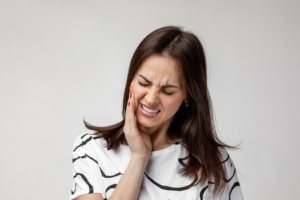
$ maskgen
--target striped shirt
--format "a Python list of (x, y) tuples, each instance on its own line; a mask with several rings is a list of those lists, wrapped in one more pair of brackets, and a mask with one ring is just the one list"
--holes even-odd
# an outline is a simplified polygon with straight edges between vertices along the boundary
[[(243, 200), (240, 185), (234, 164), (228, 153), (224, 148), (220, 149), (223, 157), (223, 164), (226, 170), (227, 181), (224, 192), (221, 194), (212, 198), (212, 193), (214, 186), (213, 180), (207, 181), (202, 185), (191, 186), (197, 182), (198, 176), (191, 178), (184, 176), (178, 172), (187, 163), (184, 159), (188, 154), (186, 150), (181, 144), (181, 139), (172, 145), (164, 149), (156, 151), (152, 151), (146, 167), (144, 171), (144, 176), (139, 191), (138, 200), (206, 200), (210, 199), (227, 200)], [(128, 165), (131, 155), (129, 145), (121, 144), (119, 148), (115, 150), (106, 148), (107, 143), (104, 139), (93, 133), (89, 132), (85, 132), (76, 137), (73, 147), (73, 183), (70, 198), (72, 200), (81, 195), (92, 193), (101, 193), (104, 199), (106, 200), (111, 196)]]

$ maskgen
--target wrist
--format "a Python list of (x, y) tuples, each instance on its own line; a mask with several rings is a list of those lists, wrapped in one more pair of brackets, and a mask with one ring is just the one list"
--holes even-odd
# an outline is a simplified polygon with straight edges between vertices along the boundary
[(148, 162), (150, 155), (142, 155), (135, 154), (131, 155), (131, 160), (140, 161), (147, 161)]

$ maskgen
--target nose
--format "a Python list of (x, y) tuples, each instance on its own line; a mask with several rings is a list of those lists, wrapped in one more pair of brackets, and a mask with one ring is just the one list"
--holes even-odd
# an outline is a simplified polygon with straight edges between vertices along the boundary
[(159, 102), (159, 92), (160, 88), (153, 85), (147, 92), (146, 97), (145, 95), (146, 102), (149, 106), (153, 106), (153, 107), (157, 105)]

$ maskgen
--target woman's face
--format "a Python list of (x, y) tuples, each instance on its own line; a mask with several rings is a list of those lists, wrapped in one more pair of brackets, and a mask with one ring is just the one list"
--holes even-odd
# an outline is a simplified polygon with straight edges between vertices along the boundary
[[(186, 97), (185, 82), (183, 76), (178, 73), (176, 69), (176, 62), (170, 57), (163, 57), (159, 55), (155, 54), (150, 56), (142, 62), (131, 83), (131, 88), (135, 95), (135, 107), (137, 119), (139, 124), (149, 128), (159, 126), (163, 124), (170, 124), (175, 116), (176, 113), (182, 103)], [(152, 107), (152, 112), (160, 111), (157, 113), (151, 113), (151, 110), (145, 110), (142, 105), (146, 106), (151, 109)]]

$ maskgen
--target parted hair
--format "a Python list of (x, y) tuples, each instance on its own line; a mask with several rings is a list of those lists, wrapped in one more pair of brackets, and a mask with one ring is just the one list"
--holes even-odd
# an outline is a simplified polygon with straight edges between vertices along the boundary
[(124, 89), (122, 117), (123, 115), (123, 120), (116, 124), (104, 127), (94, 126), (83, 120), (87, 128), (94, 131), (107, 141), (107, 147), (110, 149), (117, 149), (121, 143), (128, 145), (123, 131), (123, 127), (125, 123), (125, 116), (129, 94), (129, 90), (130, 84), (142, 62), (151, 55), (155, 54), (172, 57), (176, 62), (186, 83), (186, 90), (189, 97), (189, 108), (185, 107), (183, 102), (176, 113), (167, 133), (170, 138), (180, 137), (182, 144), (189, 154), (184, 160), (187, 159), (186, 163), (181, 162), (184, 167), (179, 171), (185, 176), (196, 179), (194, 186), (198, 184), (203, 184), (209, 180), (214, 180), (214, 194), (220, 193), (224, 190), (226, 182), (226, 170), (222, 164), (222, 156), (219, 148), (225, 148), (234, 149), (238, 146), (231, 146), (224, 143), (218, 138), (214, 123), (213, 110), (207, 83), (207, 66), (206, 59), (203, 47), (197, 36), (188, 31), (184, 31), (182, 27), (174, 26), (166, 26), (153, 31), (142, 40), (135, 51), (131, 60), (127, 77), (126, 85)]

